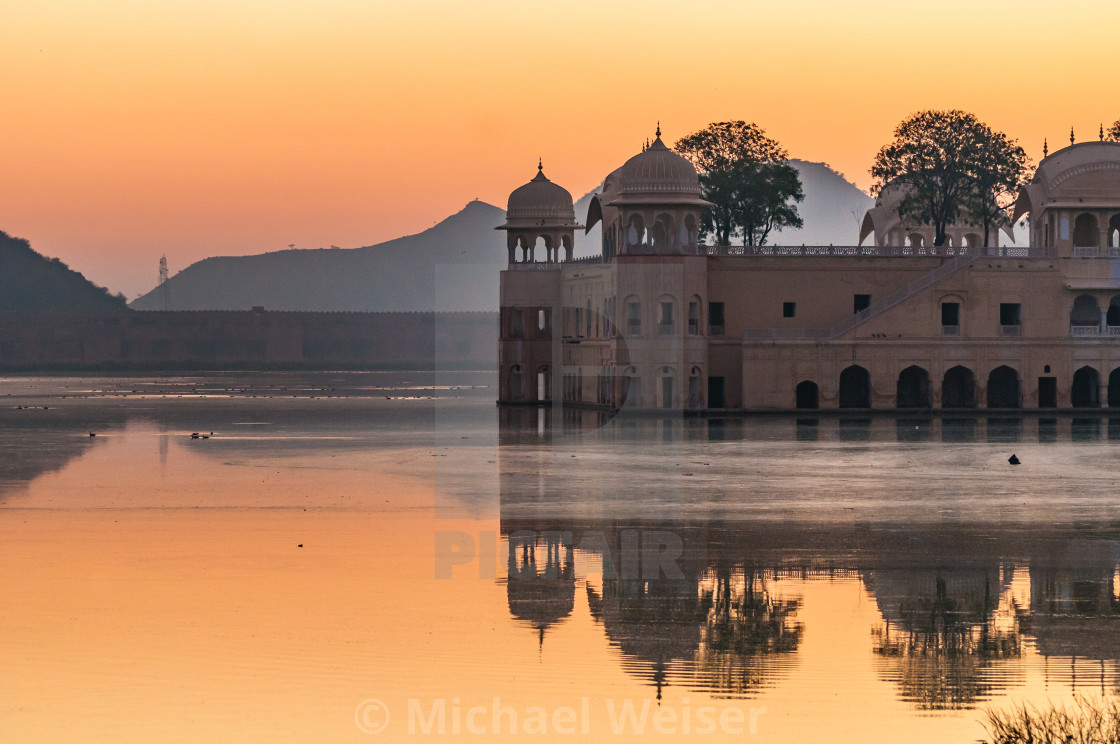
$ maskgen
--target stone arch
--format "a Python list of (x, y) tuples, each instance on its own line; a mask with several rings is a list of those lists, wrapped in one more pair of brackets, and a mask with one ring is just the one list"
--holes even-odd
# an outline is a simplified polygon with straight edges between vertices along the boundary
[(914, 232), (916, 233), (910, 233), (906, 238), (906, 245), (914, 247), (924, 247), (924, 237), (920, 233)]
[(1120, 408), (1120, 366), (1111, 372), (1109, 376), (1108, 387), (1108, 398), (1107, 403), (1110, 408)]
[(1100, 376), (1097, 370), (1091, 366), (1085, 365), (1074, 372), (1071, 388), (1071, 406), (1077, 408), (1100, 408)]
[(1075, 299), (1070, 314), (1070, 326), (1091, 326), (1095, 327), (1099, 325), (1100, 313), (1098, 301), (1096, 297), (1086, 294), (1080, 294)]
[(795, 393), (796, 409), (815, 409), (819, 408), (819, 387), (815, 382), (808, 380), (803, 380), (796, 387)]
[(1099, 230), (1097, 216), (1091, 213), (1086, 212), (1078, 215), (1075, 220), (1073, 234), (1073, 247), (1099, 247)]
[(663, 409), (671, 409), (675, 407), (675, 402), (677, 394), (675, 381), (677, 376), (675, 369), (669, 366), (663, 366), (658, 368), (657, 402), (659, 407)]
[(687, 313), (687, 331), (688, 335), (697, 336), (704, 335), (704, 305), (699, 295), (694, 294), (689, 297)]
[(1020, 381), (1018, 371), (1008, 365), (1002, 365), (990, 371), (987, 387), (987, 408), (1020, 408), (1022, 402)]
[(511, 366), (507, 375), (507, 399), (515, 402), (523, 400), (524, 387), (522, 369), (521, 365), (516, 364)]
[(928, 408), (932, 407), (930, 375), (923, 367), (912, 365), (902, 370), (898, 375), (896, 390), (896, 408)]
[(975, 375), (971, 369), (961, 365), (957, 365), (946, 371), (944, 375), (942, 385), (941, 404), (942, 408), (975, 408), (977, 403)]
[(641, 215), (637, 213), (632, 213), (626, 223), (626, 244), (629, 249), (637, 248), (642, 245), (645, 240), (646, 232), (644, 220)]
[(573, 247), (571, 243), (571, 238), (567, 235), (562, 235), (558, 246), (556, 260), (559, 261), (568, 261), (572, 260)]
[(1120, 326), (1120, 295), (1114, 295), (1110, 300), (1109, 307), (1106, 316), (1106, 322), (1108, 326)]
[(839, 382), (839, 408), (871, 408), (871, 395), (870, 376), (868, 370), (858, 365), (851, 365), (841, 372)]
[[(530, 248), (530, 256), (529, 260), (535, 262), (553, 262), (553, 257), (552, 253), (553, 243), (551, 236), (544, 234), (540, 234), (535, 237), (534, 243)], [(539, 254), (543, 252), (543, 257)]]
[(699, 223), (695, 214), (689, 212), (685, 217), (683, 225), (686, 231), (687, 235), (685, 244), (691, 248), (696, 248), (698, 245), (698, 237)]
[(623, 304), (622, 310), (625, 315), (624, 326), (626, 335), (631, 336), (640, 336), (642, 333), (642, 313), (641, 302), (637, 295), (632, 294), (627, 296)]
[(657, 303), (654, 309), (657, 315), (657, 331), (659, 335), (670, 335), (675, 333), (678, 320), (678, 304), (675, 297), (670, 294), (664, 294), (658, 297)]
[(699, 366), (693, 366), (690, 371), (688, 380), (687, 401), (686, 407), (694, 410), (703, 407), (703, 400), (702, 393), (704, 376), (702, 370)]
[(963, 245), (971, 249), (981, 248), (983, 240), (981, 235), (977, 233), (968, 233), (963, 236)]
[(651, 232), (652, 241), (654, 252), (659, 253), (671, 252), (676, 246), (675, 221), (671, 215), (667, 213), (660, 213), (655, 217)]
[(551, 401), (552, 392), (551, 387), (551, 369), (549, 365), (545, 364), (538, 367), (537, 372), (535, 392), (537, 402), (546, 402)]
[(1112, 216), (1108, 224), (1107, 239), (1107, 247), (1112, 248), (1120, 248), (1120, 213)]
[(626, 394), (623, 404), (631, 408), (638, 408), (642, 407), (642, 381), (640, 376), (636, 367), (630, 366), (625, 371), (624, 375), (627, 381)]

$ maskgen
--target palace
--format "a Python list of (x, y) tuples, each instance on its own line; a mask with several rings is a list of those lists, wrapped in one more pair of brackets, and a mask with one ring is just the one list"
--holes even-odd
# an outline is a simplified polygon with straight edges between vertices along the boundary
[[(718, 248), (701, 243), (697, 234), (704, 201), (694, 166), (662, 143), (659, 130), (656, 141), (609, 175), (590, 205), (586, 227), (577, 223), (570, 193), (547, 179), (539, 166), (536, 178), (510, 193), (505, 225), (510, 265), (502, 272), (499, 354), (499, 403), (638, 409), (761, 411), (808, 409), (1120, 408), (1120, 142), (1075, 143), (1044, 158), (1014, 205), (1014, 222), (1029, 215), (1029, 247), (1001, 246), (996, 230), (984, 245), (982, 231), (967, 225), (950, 225), (946, 246), (932, 246), (932, 228), (907, 224), (897, 216), (897, 196), (888, 190), (864, 219), (858, 246), (779, 246)], [(602, 223), (602, 255), (572, 259), (574, 233)]]

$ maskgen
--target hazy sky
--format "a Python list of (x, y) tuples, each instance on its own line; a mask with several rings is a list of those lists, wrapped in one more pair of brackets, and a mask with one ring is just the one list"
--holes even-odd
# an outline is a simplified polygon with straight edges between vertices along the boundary
[(755, 120), (799, 158), (826, 161), (865, 188), (871, 159), (901, 117), (923, 108), (963, 107), (1020, 140), (1037, 162), (1045, 135), (1053, 148), (1067, 142), (1071, 124), (1084, 140), (1120, 116), (1115, 80), (1120, 3), (1110, 0), (910, 3), (850, 0), (635, 2), (503, 2), (340, 0), (24, 1), (4, 0), (0, 8), (0, 227), (130, 298), (154, 286), (160, 256), (166, 253), (173, 273), (204, 256), (257, 253), (288, 247), (356, 247), (424, 229), (476, 197), (503, 206), (508, 192), (533, 176), (540, 155), (549, 176), (579, 196), (636, 151), (659, 119), (668, 142), (717, 119)]

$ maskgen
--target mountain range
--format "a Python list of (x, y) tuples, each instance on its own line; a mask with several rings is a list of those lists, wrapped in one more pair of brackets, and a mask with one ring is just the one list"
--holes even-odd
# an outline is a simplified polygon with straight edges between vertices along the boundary
[[(208, 258), (191, 265), (131, 304), (134, 309), (215, 310), (247, 310), (260, 305), (270, 310), (337, 311), (417, 311), (440, 310), (491, 311), (498, 309), (498, 274), (507, 261), (503, 234), (493, 229), (504, 221), (504, 209), (474, 200), (457, 213), (423, 232), (375, 245), (353, 249), (289, 250), (249, 256)], [(805, 226), (798, 230), (786, 230), (771, 237), (771, 244), (853, 244), (857, 238), (859, 221), (874, 200), (825, 164), (792, 160), (802, 179), (806, 199), (798, 207)], [(598, 225), (587, 234), (577, 233), (575, 256), (586, 256), (600, 253), (601, 229)], [(588, 204), (596, 189), (576, 201), (577, 221), (585, 222)]]
[(94, 285), (81, 274), (71, 269), (56, 258), (50, 259), (34, 251), (26, 240), (15, 238), (0, 231), (0, 312), (32, 312), (124, 309), (125, 305), (124, 297), (111, 295), (107, 289)]

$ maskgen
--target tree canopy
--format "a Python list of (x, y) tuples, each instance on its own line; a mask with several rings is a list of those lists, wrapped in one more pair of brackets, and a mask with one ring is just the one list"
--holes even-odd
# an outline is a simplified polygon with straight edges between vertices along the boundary
[(1105, 139), (1115, 142), (1120, 142), (1120, 120), (1115, 121), (1109, 129), (1105, 130)]
[(714, 123), (679, 140), (675, 146), (676, 151), (691, 161), (698, 171), (703, 197), (714, 205), (705, 210), (701, 227), (703, 236), (712, 235), (718, 245), (728, 246), (734, 236), (742, 236), (745, 245), (763, 245), (772, 229), (803, 226), (795, 205), (805, 199), (798, 173), (788, 162), (788, 153), (753, 122), (732, 121)]
[(879, 196), (887, 187), (900, 189), (899, 216), (934, 226), (934, 245), (945, 245), (947, 225), (966, 219), (984, 228), (984, 243), (988, 243), (990, 230), (1008, 221), (1007, 211), (1028, 170), (1029, 161), (1023, 148), (1003, 133), (993, 130), (970, 113), (958, 110), (930, 110), (920, 112), (905, 119), (894, 129), (894, 139), (879, 150), (871, 169), (873, 194)]

